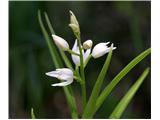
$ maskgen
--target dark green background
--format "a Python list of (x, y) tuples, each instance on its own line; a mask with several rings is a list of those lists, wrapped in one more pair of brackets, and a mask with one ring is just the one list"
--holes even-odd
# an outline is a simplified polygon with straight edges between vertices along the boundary
[[(93, 40), (94, 45), (100, 42), (110, 41), (114, 43), (117, 48), (114, 52), (110, 68), (103, 85), (103, 89), (122, 68), (141, 52), (150, 47), (150, 34), (151, 30), (150, 25), (151, 18), (150, 1), (136, 2), (84, 2), (86, 1), (76, 2), (71, 1), (65, 2), (23, 2), (9, 1), (9, 118), (30, 118), (30, 110), (33, 106), (37, 118), (70, 118), (70, 116), (66, 101), (62, 88), (51, 87), (50, 84), (59, 81), (53, 78), (47, 77), (44, 73), (55, 69), (55, 68), (52, 62), (50, 54), (40, 29), (37, 17), (38, 8), (39, 10), (47, 12), (50, 18), (56, 33), (67, 40), (72, 47), (75, 38), (72, 32), (68, 26), (69, 22), (69, 10), (73, 11), (77, 17), (80, 24), (82, 36), (82, 41), (89, 39)], [(150, 66), (150, 57), (144, 60), (131, 71), (120, 83), (107, 99), (95, 116), (95, 118), (107, 118), (120, 99), (143, 71), (146, 67)], [(150, 76), (148, 76), (123, 115), (122, 118), (151, 118), (151, 109)], [(92, 59), (89, 63), (86, 69), (87, 90), (88, 96), (89, 96), (99, 72), (100, 72), (102, 66), (106, 56), (104, 56), (98, 59)], [(75, 82), (71, 85), (73, 86), (79, 108), (81, 110), (80, 86)]]

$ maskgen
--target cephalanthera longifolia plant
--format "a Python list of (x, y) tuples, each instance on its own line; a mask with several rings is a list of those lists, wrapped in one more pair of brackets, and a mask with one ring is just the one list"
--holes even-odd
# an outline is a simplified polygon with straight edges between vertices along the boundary
[[(44, 12), (44, 17), (50, 31), (50, 33), (47, 32), (45, 27), (42, 21), (41, 14), (40, 9), (38, 12), (38, 18), (41, 29), (49, 49), (54, 65), (57, 69), (55, 71), (47, 72), (46, 73), (47, 76), (54, 77), (62, 81), (51, 85), (52, 86), (57, 87), (62, 87), (66, 96), (66, 98), (70, 111), (72, 118), (93, 118), (96, 112), (101, 106), (105, 100), (112, 91), (118, 84), (122, 79), (129, 72), (139, 63), (152, 52), (150, 48), (146, 50), (133, 59), (127, 66), (125, 66), (101, 92), (102, 86), (103, 81), (105, 77), (109, 67), (113, 52), (118, 52), (114, 46), (112, 42), (109, 47), (110, 42), (103, 42), (99, 43), (93, 47), (93, 40), (88, 40), (82, 43), (81, 38), (80, 26), (76, 17), (71, 10), (69, 11), (70, 15), (70, 21), (69, 26), (72, 30), (75, 36), (74, 44), (72, 48), (71, 47), (66, 40), (56, 34), (52, 27), (50, 21), (46, 12)], [(86, 99), (86, 81), (85, 77), (86, 73), (84, 71), (87, 64), (92, 58), (96, 59), (102, 56), (108, 54), (102, 68), (98, 76), (91, 93), (89, 99)], [(149, 72), (149, 68), (146, 68), (144, 71), (120, 101), (111, 114), (108, 118), (120, 118), (122, 114), (138, 89), (148, 74)], [(78, 82), (81, 87), (82, 103), (82, 113), (78, 113), (75, 98), (72, 89), (72, 82)], [(65, 53), (68, 52), (71, 56), (72, 60), (69, 60)], [(31, 112), (32, 118), (36, 118), (35, 117), (34, 113), (32, 108)], [(75, 67), (72, 66), (71, 62), (75, 63)], [(65, 63), (65, 65), (62, 64)]]

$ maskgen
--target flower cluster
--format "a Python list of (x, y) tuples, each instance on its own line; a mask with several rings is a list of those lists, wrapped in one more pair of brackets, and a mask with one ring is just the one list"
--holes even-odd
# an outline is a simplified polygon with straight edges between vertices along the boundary
[[(112, 47), (110, 47), (114, 45), (111, 45), (109, 48), (108, 44), (111, 42), (105, 42), (99, 43), (92, 48), (93, 42), (92, 40), (87, 40), (83, 43), (83, 47), (82, 45), (78, 45), (78, 40), (76, 39), (71, 51), (69, 45), (67, 41), (61, 37), (54, 34), (53, 33), (52, 37), (54, 41), (58, 48), (64, 51), (69, 51), (67, 52), (71, 53), (72, 60), (76, 66), (80, 66), (80, 49), (82, 49), (83, 63), (84, 64), (85, 64), (87, 59), (91, 57), (96, 58), (98, 58), (104, 55), (110, 51), (111, 49), (112, 48), (112, 50), (116, 49), (116, 47)], [(62, 68), (60, 69), (56, 69), (56, 71), (47, 72), (46, 75), (53, 77), (55, 77), (60, 80), (63, 80), (64, 82), (53, 84), (51, 85), (54, 86), (65, 86), (71, 84), (73, 81), (73, 71), (71, 69), (67, 68)], [(72, 29), (76, 37), (79, 38), (80, 32), (80, 30), (78, 22), (76, 18), (72, 12), (70, 11), (71, 16), (70, 21), (71, 23), (69, 25)], [(82, 48), (79, 48), (80, 47)]]

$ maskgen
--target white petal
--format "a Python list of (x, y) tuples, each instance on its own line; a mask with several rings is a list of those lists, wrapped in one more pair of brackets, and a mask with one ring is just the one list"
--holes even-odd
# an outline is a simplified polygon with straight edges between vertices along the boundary
[[(114, 50), (118, 47), (114, 47), (114, 46), (113, 42), (109, 48), (112, 48), (112, 50)], [(111, 49), (109, 49), (109, 50), (110, 50)]]
[(77, 52), (77, 47), (78, 49), (77, 44), (77, 39), (76, 39), (72, 49), (72, 51)]
[(56, 71), (60, 72), (62, 74), (73, 75), (73, 73), (71, 69), (65, 68), (59, 68), (61, 69), (56, 69)]
[(112, 51), (113, 50), (114, 50), (118, 47), (113, 47)]
[(98, 43), (95, 47), (107, 46), (110, 42), (101, 42), (103, 43)]
[(69, 80), (73, 78), (73, 76), (65, 74), (60, 74), (57, 78), (60, 80)]
[(66, 86), (72, 83), (73, 81), (73, 79), (69, 80), (64, 82), (52, 84), (51, 86)]
[(90, 54), (91, 50), (91, 49), (87, 49), (83, 56), (84, 61), (84, 63)]
[[(74, 63), (74, 64), (79, 66), (80, 64), (80, 60), (79, 56), (75, 55), (72, 54), (71, 56)], [(72, 51), (74, 51), (74, 52), (79, 54), (80, 52), (79, 51), (79, 47), (77, 45), (77, 40), (75, 40), (74, 47), (73, 45)]]
[(60, 72), (56, 71), (53, 71), (45, 73), (47, 76), (54, 77), (58, 77), (59, 74), (58, 73)]

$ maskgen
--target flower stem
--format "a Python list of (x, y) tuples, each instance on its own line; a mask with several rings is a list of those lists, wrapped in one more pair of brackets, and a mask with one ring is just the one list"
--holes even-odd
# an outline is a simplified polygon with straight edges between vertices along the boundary
[(83, 58), (82, 49), (81, 45), (81, 41), (80, 37), (77, 37), (78, 43), (80, 54), (80, 72), (82, 79), (81, 85), (82, 95), (82, 114), (84, 110), (86, 105), (86, 92), (85, 79), (84, 71)]
[(84, 80), (82, 83), (81, 81), (81, 85), (82, 95), (82, 114), (84, 110), (86, 105), (86, 88)]
[(74, 75), (74, 79), (78, 81), (76, 82), (80, 82), (81, 84), (81, 79), (79, 77), (75, 76)]

